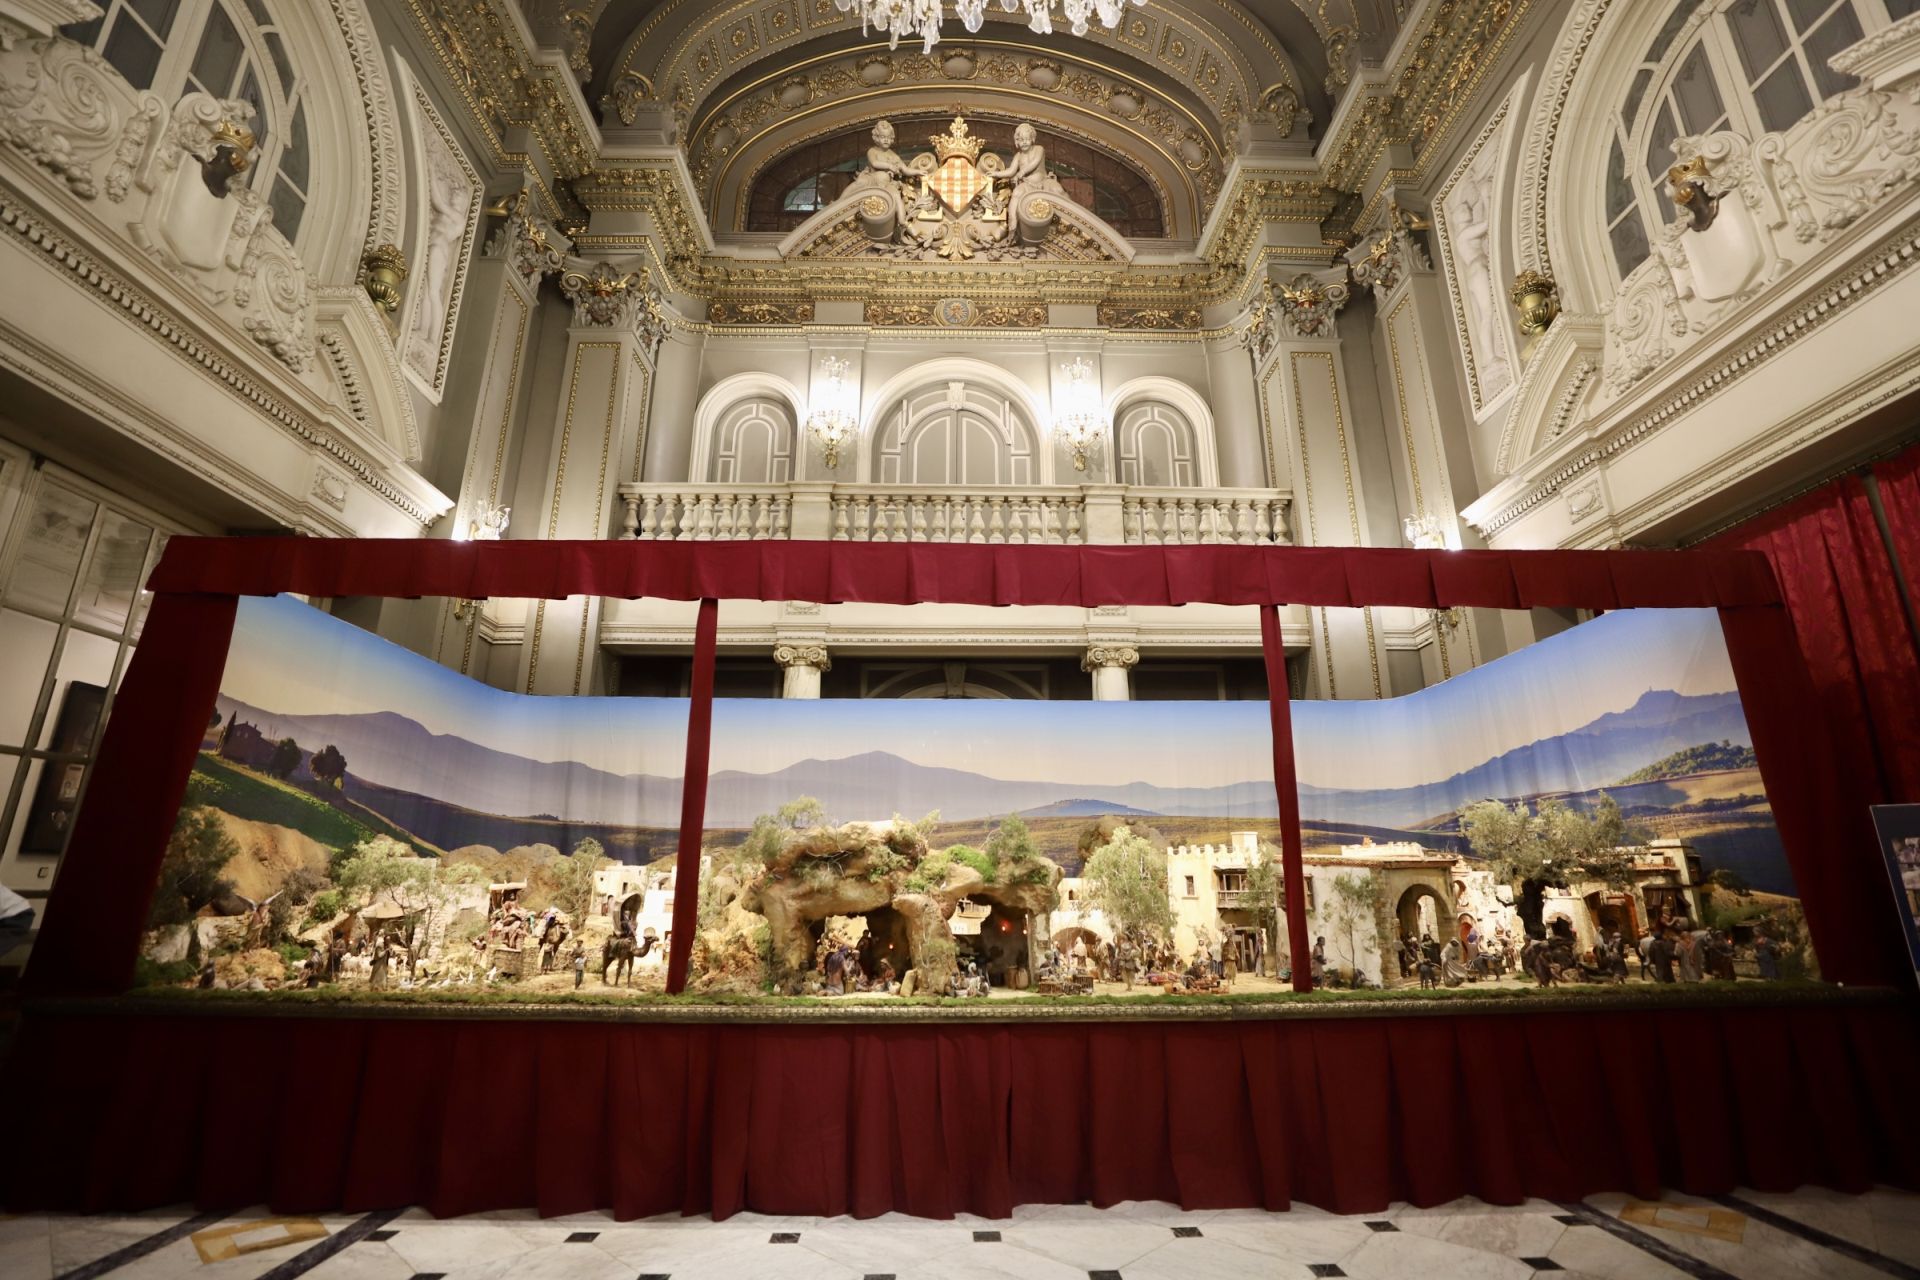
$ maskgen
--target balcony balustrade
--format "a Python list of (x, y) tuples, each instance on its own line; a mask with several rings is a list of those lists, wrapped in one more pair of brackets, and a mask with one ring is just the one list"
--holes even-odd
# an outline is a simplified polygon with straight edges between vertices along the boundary
[(678, 484), (628, 483), (618, 489), (624, 508), (620, 538), (653, 540), (803, 539), (853, 541), (1137, 545), (1290, 545), (1290, 493), (1265, 489), (1211, 490), (1110, 485), (1065, 487), (910, 486), (873, 484)]

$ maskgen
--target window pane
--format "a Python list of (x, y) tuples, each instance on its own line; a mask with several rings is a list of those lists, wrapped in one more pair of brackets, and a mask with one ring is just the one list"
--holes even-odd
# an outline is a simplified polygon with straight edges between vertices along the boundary
[[(105, 22), (104, 12), (100, 17), (85, 22), (65, 24), (58, 29), (60, 35), (84, 46), (93, 47), (97, 42)], [(0, 778), (7, 774), (7, 767), (0, 763)]]
[[(1803, 35), (1813, 27), (1821, 16), (1834, 7), (1835, 0), (1786, 0), (1787, 8), (1795, 29)], [(1849, 8), (1848, 4), (1842, 3), (1841, 8)]]
[(249, 63), (239, 91), (234, 96), (252, 106), (254, 110), (252, 129), (256, 140), (257, 154), (265, 155), (272, 130), (272, 124), (269, 111), (257, 77)]
[(76, 579), (85, 543), (97, 508), (93, 501), (51, 482), (43, 482), (37, 490), (19, 557), (7, 588), (7, 601), (56, 614), (64, 613)]
[(1703, 46), (1696, 45), (1684, 61), (1673, 83), (1673, 95), (1678, 104), (1681, 118), (1687, 132), (1696, 135), (1709, 131), (1719, 123), (1724, 114), (1722, 100)]
[(1787, 37), (1775, 7), (1775, 0), (1738, 0), (1727, 12), (1727, 20), (1742, 59), (1749, 82), (1757, 81), (1787, 48)]
[(1614, 226), (1609, 234), (1619, 274), (1623, 279), (1646, 260), (1650, 250), (1645, 232), (1637, 213), (1630, 213)]
[(261, 27), (273, 26), (273, 20), (261, 0), (246, 0), (247, 7), (257, 25)]
[(1859, 84), (1858, 78), (1833, 71), (1827, 62), (1835, 53), (1856, 43), (1863, 37), (1856, 14), (1844, 5), (1807, 39), (1804, 46), (1807, 58), (1813, 69), (1815, 83), (1823, 99)]
[(0, 663), (0, 746), (20, 747), (24, 745), (58, 631), (57, 624), (10, 610), (0, 610), (0, 652), (6, 655), (5, 663)]
[(1667, 51), (1683, 26), (1703, 0), (1681, 0), (1673, 8), (1649, 49), (1646, 62), (1657, 64), (1663, 60)]
[(264, 40), (279, 78), (281, 93), (285, 96), (290, 94), (294, 83), (294, 76), (280, 36), (277, 32), (269, 31), (264, 34)]
[(1630, 133), (1634, 126), (1652, 75), (1652, 69), (1643, 67), (1635, 76), (1623, 108), (1623, 118), (1627, 129)]
[(116, 631), (123, 629), (138, 589), (153, 531), (149, 525), (110, 512), (105, 517), (81, 591), (75, 603), (75, 617), (82, 622)]
[(1624, 151), (1616, 137), (1610, 153), (1606, 182), (1606, 214), (1609, 224), (1633, 202), (1634, 194), (1625, 174)]
[(1671, 144), (1679, 132), (1674, 125), (1670, 107), (1663, 103), (1655, 120), (1649, 137), (1648, 148), (1645, 158), (1648, 177), (1657, 189), (1664, 183), (1666, 171), (1675, 163)]
[(1887, 8), (1890, 18), (1896, 21), (1920, 11), (1920, 0), (1887, 0)]
[(304, 216), (305, 200), (283, 177), (275, 181), (268, 201), (274, 226), (289, 243), (295, 243)]
[(225, 97), (232, 93), (236, 75), (244, 55), (244, 48), (239, 35), (223, 7), (216, 4), (211, 11), (191, 68), (191, 74), (211, 93), (218, 97)]
[(308, 190), (308, 163), (307, 133), (304, 121), (304, 105), (294, 110), (288, 143), (279, 160), (279, 172), (301, 191)]
[(1777, 132), (1785, 129), (1808, 114), (1812, 105), (1798, 66), (1794, 60), (1788, 60), (1755, 89), (1755, 97), (1765, 129)]
[(128, 0), (128, 6), (147, 24), (151, 31), (163, 41), (169, 37), (178, 6), (178, 0)]
[(134, 88), (144, 90), (150, 89), (163, 49), (136, 23), (123, 18), (115, 24), (102, 51), (104, 58), (123, 75)]

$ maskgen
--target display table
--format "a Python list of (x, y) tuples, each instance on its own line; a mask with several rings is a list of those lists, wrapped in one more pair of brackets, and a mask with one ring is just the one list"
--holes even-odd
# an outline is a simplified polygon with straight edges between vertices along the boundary
[(10, 1209), (121, 1210), (184, 1202), (222, 1210), (266, 1202), (276, 1213), (423, 1205), (440, 1215), (529, 1207), (549, 1216), (605, 1207), (622, 1219), (665, 1213), (1008, 1215), (1016, 1204), (1161, 1198), (1191, 1208), (1316, 1206), (1340, 1212), (1378, 1211), (1392, 1201), (1572, 1199), (1603, 1190), (1717, 1192), (1737, 1187), (1920, 1185), (1920, 1128), (1909, 1081), (1920, 1052), (1920, 1025), (1909, 999), (1882, 991), (1806, 991), (1714, 1004), (1704, 988), (1687, 1001), (1337, 1001), (1255, 1010), (1059, 1011), (1045, 1021), (985, 1008), (957, 1020), (951, 1007), (879, 1018), (864, 1010), (667, 1005), (616, 1009), (356, 1008), (180, 999), (48, 1001), (31, 1007), (4, 1078), (24, 1159), (10, 1166)]

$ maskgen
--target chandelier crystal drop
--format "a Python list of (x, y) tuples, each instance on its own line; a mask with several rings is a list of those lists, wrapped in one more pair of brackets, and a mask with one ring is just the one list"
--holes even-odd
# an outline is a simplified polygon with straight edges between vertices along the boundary
[(1083, 357), (1078, 357), (1071, 362), (1062, 364), (1061, 369), (1067, 380), (1057, 393), (1056, 400), (1058, 408), (1054, 421), (1054, 435), (1071, 449), (1076, 471), (1086, 471), (1089, 456), (1097, 451), (1108, 430), (1109, 420), (1093, 377), (1095, 367)]
[[(890, 48), (897, 48), (903, 36), (918, 35), (927, 54), (937, 45), (946, 0), (834, 0), (837, 9), (843, 13), (859, 9), (864, 34), (871, 30), (888, 34)], [(1072, 34), (1086, 36), (1093, 19), (1109, 30), (1118, 26), (1128, 2), (1143, 7), (1147, 0), (998, 0), (1004, 13), (1026, 13), (1030, 30), (1041, 35), (1051, 34), (1056, 13), (1063, 18)], [(953, 9), (969, 34), (981, 31), (989, 0), (953, 0)]]
[(825, 465), (830, 470), (838, 466), (841, 448), (853, 439), (857, 426), (846, 376), (851, 367), (847, 359), (828, 355), (821, 360), (821, 380), (816, 384), (812, 406), (806, 420), (806, 429), (820, 444)]

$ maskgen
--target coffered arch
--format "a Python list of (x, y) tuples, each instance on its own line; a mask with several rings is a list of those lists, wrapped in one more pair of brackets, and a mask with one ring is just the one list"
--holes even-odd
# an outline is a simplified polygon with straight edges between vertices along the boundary
[[(1215, 143), (1231, 138), (1260, 106), (1263, 92), (1283, 85), (1312, 118), (1326, 120), (1331, 107), (1322, 84), (1328, 63), (1323, 44), (1331, 25), (1317, 7), (1295, 0), (1152, 0), (1143, 7), (1129, 6), (1121, 25), (1110, 32), (1096, 23), (1080, 38), (1063, 31), (1034, 42), (1036, 55), (1073, 53), (1114, 66), (1124, 76), (1188, 86), (1204, 107)], [(608, 0), (596, 16), (588, 99), (597, 101), (622, 76), (646, 76), (685, 127), (694, 123), (717, 91), (743, 74), (764, 75), (794, 61), (796, 48), (823, 38), (843, 48), (869, 43), (856, 12), (840, 13), (832, 0)], [(992, 5), (979, 40), (1026, 38), (1025, 19)], [(965, 44), (969, 35), (950, 15), (940, 48)], [(917, 43), (902, 42), (899, 54), (919, 53)]]

